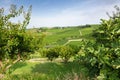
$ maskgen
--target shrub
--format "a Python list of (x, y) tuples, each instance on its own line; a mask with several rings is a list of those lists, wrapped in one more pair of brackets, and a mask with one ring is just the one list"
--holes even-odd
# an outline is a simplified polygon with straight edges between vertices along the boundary
[(58, 58), (59, 54), (59, 52), (60, 48), (58, 46), (56, 47), (51, 48), (46, 51), (46, 57), (49, 59), (47, 60), (53, 61), (53, 59)]
[(108, 20), (104, 20), (102, 19), (101, 27), (97, 30), (96, 31), (93, 35), (96, 39), (96, 43), (100, 43), (98, 44), (102, 46), (99, 48), (100, 52), (99, 50), (99, 55), (97, 55), (97, 56), (99, 60), (99, 65), (101, 62), (102, 66), (100, 70), (100, 76), (97, 78), (111, 79), (113, 80), (118, 79), (116, 80), (120, 79), (119, 75), (120, 73), (120, 66), (119, 68), (120, 60), (120, 8), (116, 6), (115, 5), (116, 11), (113, 15), (114, 16), (108, 16), (111, 18)]
[(80, 46), (74, 45), (70, 44), (72, 45), (68, 45), (73, 49), (73, 53), (76, 54), (80, 51), (79, 50)]
[(93, 74), (98, 76), (98, 79), (103, 80), (103, 79), (106, 80), (119, 80), (120, 78), (119, 76), (120, 72), (120, 10), (116, 5), (116, 10), (117, 10), (111, 18), (111, 15), (109, 20), (103, 20), (102, 18), (101, 22), (102, 20), (101, 25), (102, 26), (98, 28), (93, 34), (93, 35), (95, 38), (96, 39), (95, 42), (89, 42), (91, 41), (86, 42), (86, 41), (84, 42), (82, 48), (81, 46), (82, 53), (80, 53), (80, 57), (81, 59), (79, 60), (84, 59), (81, 61), (84, 61), (87, 65), (89, 68), (91, 74), (93, 75)]
[(62, 46), (60, 52), (59, 51), (60, 56), (66, 64), (66, 61), (67, 63), (70, 58), (71, 57), (75, 54), (74, 53), (73, 49), (69, 46)]

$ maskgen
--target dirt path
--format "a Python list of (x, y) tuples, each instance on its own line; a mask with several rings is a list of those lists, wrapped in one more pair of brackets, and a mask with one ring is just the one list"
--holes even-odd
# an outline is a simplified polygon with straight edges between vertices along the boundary
[(82, 41), (82, 39), (71, 39), (73, 40), (68, 40), (64, 45), (64, 46), (70, 43), (71, 42)]
[[(36, 58), (28, 60), (28, 62), (40, 62), (41, 63), (50, 62), (52, 61), (50, 61), (46, 58)], [(62, 62), (62, 59), (60, 58), (56, 58), (58, 59), (53, 60), (53, 62)]]

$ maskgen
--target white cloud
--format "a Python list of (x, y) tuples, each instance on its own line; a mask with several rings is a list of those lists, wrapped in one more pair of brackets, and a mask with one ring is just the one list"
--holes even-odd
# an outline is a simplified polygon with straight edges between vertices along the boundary
[[(85, 24), (93, 24), (100, 23), (100, 20), (101, 18), (108, 19), (108, 15), (107, 17), (106, 12), (109, 12), (110, 13), (116, 9), (112, 8), (115, 6), (113, 5), (119, 5), (120, 3), (120, 1), (118, 0), (115, 1), (115, 2), (112, 0), (101, 0), (100, 6), (99, 3), (95, 4), (92, 4), (97, 0), (87, 0), (87, 2), (85, 2), (82, 4), (81, 5), (77, 4), (76, 6), (71, 6), (73, 7), (66, 8), (61, 11), (57, 12), (54, 12), (54, 15), (49, 16), (51, 15), (44, 16), (40, 15), (36, 16), (36, 12), (35, 14), (34, 11), (31, 17), (30, 24), (28, 26), (29, 28), (34, 26), (37, 27), (41, 27), (45, 26), (49, 27), (58, 26), (71, 26)], [(10, 3), (12, 3), (11, 0), (5, 0), (4, 2), (0, 0), (0, 7), (6, 7), (8, 9), (10, 6), (9, 7)], [(18, 20), (12, 20), (15, 21), (21, 20), (24, 18), (20, 17), (19, 16)], [(37, 14), (39, 14), (38, 12)], [(103, 1), (105, 2), (102, 2)]]
[(31, 21), (29, 27), (34, 27), (32, 26), (39, 27), (46, 26), (50, 27), (55, 26), (71, 26), (75, 25), (88, 24), (93, 24), (100, 23), (100, 20), (101, 18), (108, 19), (108, 15), (107, 17), (106, 12), (110, 12), (109, 13), (113, 11), (115, 9), (112, 7), (115, 7), (113, 6), (117, 4), (114, 4), (110, 5), (112, 4), (108, 5), (100, 6), (91, 7), (87, 9), (83, 10), (85, 9), (81, 9), (71, 8), (65, 9), (57, 14), (53, 16), (48, 16), (50, 17), (46, 16), (48, 17), (42, 16), (35, 16), (33, 15), (31, 19)]

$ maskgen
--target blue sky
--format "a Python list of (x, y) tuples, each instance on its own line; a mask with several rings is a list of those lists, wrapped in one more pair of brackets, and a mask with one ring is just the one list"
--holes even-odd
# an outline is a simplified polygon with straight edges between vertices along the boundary
[[(32, 13), (30, 23), (28, 26), (29, 28), (36, 27), (45, 27), (62, 26), (72, 26), (88, 24), (96, 24), (100, 23), (100, 19), (108, 19), (106, 12), (108, 12), (110, 13), (115, 10), (114, 7), (116, 5), (120, 6), (120, 0), (0, 0), (0, 7), (2, 7), (7, 8), (4, 10), (8, 10), (10, 6), (10, 4), (16, 4), (18, 7), (22, 5), (27, 9), (31, 4), (32, 6)], [(20, 17), (19, 19), (21, 20), (24, 19)]]

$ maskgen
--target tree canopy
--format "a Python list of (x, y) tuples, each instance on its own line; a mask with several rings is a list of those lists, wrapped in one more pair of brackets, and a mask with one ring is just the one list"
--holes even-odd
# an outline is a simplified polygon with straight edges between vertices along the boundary
[[(6, 13), (4, 8), (1, 8), (0, 11), (0, 71), (3, 72), (5, 71), (5, 69), (11, 67), (9, 66), (5, 66), (9, 64), (5, 63), (8, 62), (12, 64), (17, 62), (18, 61), (23, 58), (26, 58), (29, 53), (29, 52), (33, 51), (34, 45), (33, 46), (34, 39), (31, 35), (26, 32), (26, 28), (29, 23), (31, 14), (32, 6), (29, 7), (28, 11), (25, 11), (23, 6), (21, 6), (18, 10), (16, 6), (17, 5), (11, 5), (10, 10), (9, 8), (9, 12), (8, 14)], [(22, 14), (24, 18), (23, 22), (12, 22), (11, 19), (13, 18), (17, 18), (15, 17), (21, 16)], [(3, 67), (4, 65), (4, 68)]]

